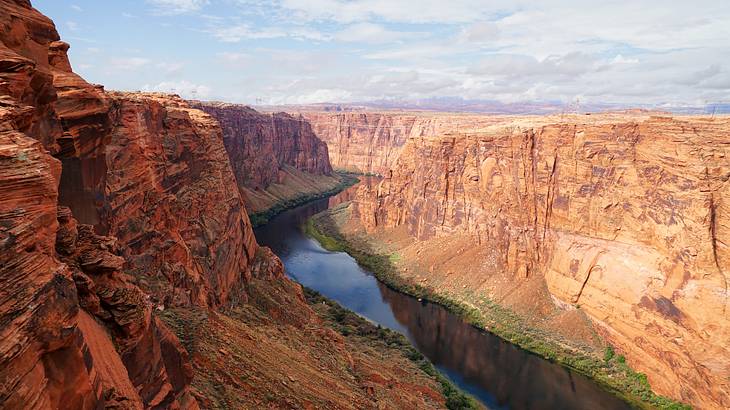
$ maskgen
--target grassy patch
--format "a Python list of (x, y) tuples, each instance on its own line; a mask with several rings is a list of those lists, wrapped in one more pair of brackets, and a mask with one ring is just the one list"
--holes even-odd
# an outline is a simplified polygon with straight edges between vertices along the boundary
[(335, 172), (342, 175), (361, 176), (370, 176), (381, 177), (382, 175), (372, 172), (358, 172), (350, 170), (342, 169), (336, 169)]
[(402, 334), (372, 323), (353, 312), (344, 308), (337, 303), (323, 296), (314, 290), (304, 287), (305, 296), (309, 304), (314, 305), (327, 304), (327, 310), (324, 317), (334, 329), (345, 337), (356, 336), (369, 341), (371, 345), (384, 344), (389, 348), (398, 350), (405, 357), (411, 361), (424, 373), (439, 383), (446, 401), (447, 408), (457, 410), (477, 409), (481, 408), (474, 398), (463, 392), (439, 372), (435, 368), (419, 351), (414, 348)]
[(526, 322), (515, 313), (484, 297), (474, 296), (474, 304), (467, 304), (448, 294), (435, 292), (400, 275), (394, 264), (398, 259), (398, 254), (382, 255), (373, 252), (365, 241), (357, 237), (347, 238), (342, 235), (335, 220), (339, 212), (344, 212), (345, 207), (339, 206), (314, 216), (308, 220), (305, 226), (306, 233), (316, 239), (328, 250), (347, 252), (364, 268), (370, 271), (382, 282), (393, 289), (412, 296), (425, 299), (443, 306), (475, 327), (488, 331), (530, 352), (571, 369), (592, 379), (604, 388), (637, 408), (653, 408), (677, 410), (692, 408), (663, 396), (659, 396), (652, 391), (645, 375), (630, 368), (623, 357), (615, 354), (612, 349), (606, 351), (603, 357), (594, 353), (571, 347), (550, 338), (543, 330), (530, 327)]
[(312, 194), (303, 194), (291, 199), (279, 201), (269, 208), (263, 211), (250, 214), (248, 215), (254, 228), (266, 224), (272, 218), (282, 212), (315, 200), (325, 198), (334, 195), (355, 184), (360, 181), (355, 177), (348, 174), (338, 173), (340, 181), (336, 186), (328, 190)]

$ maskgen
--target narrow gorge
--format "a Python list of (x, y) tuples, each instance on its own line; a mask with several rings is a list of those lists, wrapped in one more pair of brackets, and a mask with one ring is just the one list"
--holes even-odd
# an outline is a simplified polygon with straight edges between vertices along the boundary
[(0, 0), (0, 409), (463, 409), (484, 408), (645, 409), (730, 409), (730, 116), (682, 115), (639, 109), (580, 114), (514, 115), (348, 108), (331, 111), (320, 105), (281, 106), (274, 110), (151, 91), (110, 91), (77, 75), (54, 22), (33, 7), (30, 0)]

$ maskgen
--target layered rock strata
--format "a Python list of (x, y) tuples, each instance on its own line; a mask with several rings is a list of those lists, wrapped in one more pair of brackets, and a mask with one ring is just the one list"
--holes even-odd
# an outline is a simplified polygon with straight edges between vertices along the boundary
[(476, 131), (494, 122), (494, 117), (463, 114), (450, 115), (437, 113), (363, 112), (324, 112), (302, 111), (300, 115), (309, 122), (316, 136), (327, 144), (333, 169), (361, 173), (383, 174), (394, 165), (406, 141), (412, 137), (427, 136), (435, 136), (454, 131)]
[(287, 165), (314, 175), (327, 175), (332, 172), (327, 147), (314, 133), (309, 123), (300, 116), (295, 116), (284, 113), (263, 114), (243, 105), (195, 102), (193, 106), (206, 112), (218, 120), (222, 128), (224, 145), (230, 157), (236, 177), (240, 186), (256, 190), (262, 190), (274, 183), (281, 181), (280, 172)]
[(430, 138), (416, 137), (408, 139), (398, 160), (377, 188), (361, 190), (357, 206), (360, 221), (370, 230), (405, 225), (412, 236), (422, 240), (459, 233), (472, 235), (479, 247), (490, 251), (495, 265), (519, 282), (536, 275), (543, 276), (549, 290), (562, 307), (580, 306), (636, 369), (646, 373), (656, 391), (704, 408), (723, 408), (730, 405), (730, 366), (728, 306), (728, 273), (730, 269), (730, 222), (727, 202), (730, 197), (730, 144), (727, 138), (730, 122), (727, 118), (663, 117), (612, 115), (559, 117), (507, 118), (477, 134), (453, 134)]
[[(293, 358), (307, 350), (316, 351), (323, 342), (312, 334), (332, 333), (305, 302), (301, 287), (285, 278), (281, 261), (268, 249), (257, 246), (224, 144), (219, 122), (173, 95), (108, 93), (73, 73), (66, 54), (69, 46), (61, 41), (52, 22), (33, 8), (28, 0), (2, 0), (0, 4), (0, 376), (0, 408), (55, 408), (194, 409), (209, 402), (206, 376), (217, 370), (205, 351), (188, 356), (191, 333), (185, 329), (178, 338), (160, 318), (166, 310), (209, 313), (245, 330), (248, 343), (264, 331), (263, 337), (278, 341), (281, 334), (296, 333), (296, 349), (289, 349)], [(324, 344), (337, 356), (336, 375), (347, 389), (337, 402), (348, 404), (348, 397), (357, 396), (362, 403), (376, 403), (341, 363), (351, 363), (348, 348), (335, 337)], [(227, 358), (231, 373), (249, 365), (235, 382), (243, 381), (250, 370), (264, 368), (270, 380), (281, 376), (290, 365), (276, 355), (263, 357), (271, 362), (245, 362), (240, 358)], [(425, 398), (437, 408), (444, 398), (431, 389), (437, 385), (413, 365), (410, 370), (434, 397)], [(324, 144), (312, 162), (301, 156), (294, 163), (329, 172)], [(237, 388), (233, 393), (245, 409), (261, 405), (260, 394)], [(217, 308), (231, 305), (251, 314), (242, 318), (229, 318)], [(372, 389), (384, 401), (397, 398), (386, 385)], [(224, 330), (216, 327), (217, 335), (199, 334), (194, 337), (229, 341)], [(314, 361), (310, 366), (300, 366), (302, 372), (323, 372)], [(425, 403), (421, 393), (405, 395), (415, 403)], [(261, 384), (259, 392), (280, 388), (280, 384)], [(301, 391), (318, 392), (305, 378)], [(220, 404), (230, 406), (229, 395), (223, 395)], [(262, 321), (270, 327), (264, 330), (255, 324)], [(280, 407), (293, 401), (283, 396)], [(215, 373), (219, 385), (222, 373)]]
[[(66, 164), (73, 160), (87, 185), (79, 191), (103, 188), (101, 174), (96, 171), (111, 129), (110, 105), (101, 88), (87, 83), (71, 72), (66, 53), (68, 45), (60, 41), (53, 23), (30, 6), (28, 1), (0, 1), (0, 89), (2, 96), (0, 115), (2, 188), (0, 198), (2, 278), (2, 344), (0, 370), (3, 382), (0, 392), (2, 408), (91, 408), (110, 407), (138, 408), (147, 407), (198, 408), (189, 391), (190, 369), (186, 367), (186, 354), (174, 335), (152, 316), (152, 307), (144, 294), (123, 271), (125, 260), (117, 254), (116, 239), (97, 236), (90, 225), (78, 225), (68, 208), (58, 208), (59, 188), (65, 191)], [(95, 202), (79, 201), (84, 217), (100, 222)]]

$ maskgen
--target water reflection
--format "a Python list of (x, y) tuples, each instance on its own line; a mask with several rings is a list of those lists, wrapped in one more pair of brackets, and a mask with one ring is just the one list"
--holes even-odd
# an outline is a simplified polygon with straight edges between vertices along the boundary
[[(440, 306), (403, 296), (381, 284), (380, 289), (386, 302), (390, 305), (398, 322), (405, 325), (412, 341), (424, 355), (449, 374), (457, 373), (471, 386), (483, 386), (490, 393), (482, 399), (498, 406), (514, 409), (619, 409), (628, 407), (622, 401), (598, 389), (596, 385), (584, 377), (526, 352), (490, 334), (470, 326)], [(481, 395), (480, 391), (472, 391), (477, 395)]]
[[(305, 236), (300, 227), (312, 215), (350, 199), (356, 190), (357, 185), (334, 197), (317, 201), (283, 213), (255, 231), (259, 243), (270, 247), (282, 260), (289, 275), (304, 285), (314, 289), (373, 321), (402, 333), (444, 373), (458, 385), (473, 394), (489, 408), (535, 409), (629, 409), (625, 403), (605, 392), (586, 378), (519, 349), (486, 332), (481, 331), (467, 324), (438, 305), (422, 302), (387, 288), (365, 271), (348, 254), (327, 252), (315, 241)], [(364, 183), (375, 183), (372, 178)]]

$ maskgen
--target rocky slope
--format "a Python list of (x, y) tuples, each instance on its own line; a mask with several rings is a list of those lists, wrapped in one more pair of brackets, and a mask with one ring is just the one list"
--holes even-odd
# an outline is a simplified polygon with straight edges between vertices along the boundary
[[(479, 262), (460, 272), (451, 268), (437, 282), (472, 283), (486, 294), (497, 292), (488, 271), (496, 269), (507, 274), (513, 283), (534, 283), (535, 276), (543, 279), (558, 308), (568, 311), (579, 307), (634, 367), (645, 373), (656, 391), (704, 408), (727, 408), (730, 404), (730, 323), (727, 316), (730, 228), (728, 201), (730, 197), (730, 145), (727, 138), (730, 122), (727, 118), (662, 117), (619, 115), (506, 118), (478, 133), (409, 138), (396, 164), (377, 188), (361, 191), (357, 206), (359, 219), (370, 232), (401, 226), (421, 242), (445, 241), (466, 235), (479, 245)], [(443, 257), (458, 259), (458, 254)]]
[[(160, 317), (167, 311), (209, 313), (221, 323), (244, 329), (238, 336), (257, 337), (264, 322), (272, 333), (289, 335), (301, 352), (329, 351), (339, 370), (333, 374), (345, 394), (367, 403), (386, 406), (405, 400), (418, 406), (439, 407), (444, 402), (440, 393), (429, 396), (434, 382), (412, 364), (402, 364), (425, 391), (393, 393), (387, 386), (368, 387), (353, 376), (365, 374), (346, 366), (351, 351), (358, 350), (357, 341), (343, 341), (335, 337), (322, 341), (311, 334), (332, 332), (306, 302), (299, 286), (285, 278), (281, 263), (271, 251), (257, 245), (225, 146), (219, 122), (173, 95), (109, 93), (74, 74), (53, 23), (24, 0), (4, 0), (0, 2), (0, 374), (0, 408), (164, 408), (193, 409), (211, 404), (204, 382), (225, 354), (190, 353)], [(269, 372), (269, 378), (256, 385), (259, 392), (279, 391), (273, 381), (289, 371), (318, 372), (316, 364), (283, 362), (273, 351), (265, 362), (226, 358), (229, 367), (216, 374), (220, 379), (242, 369)], [(235, 388), (236, 403), (255, 408), (259, 396)], [(228, 340), (215, 325), (195, 337)], [(329, 386), (305, 379), (301, 383), (311, 392), (326, 392)], [(226, 315), (226, 307), (256, 312), (247, 316)], [(335, 399), (322, 405), (348, 407), (351, 401)], [(365, 358), (376, 369), (385, 359), (370, 355)], [(224, 398), (223, 406), (232, 406), (233, 401)]]
[(335, 169), (353, 172), (383, 174), (394, 164), (405, 142), (411, 137), (426, 136), (435, 136), (452, 131), (475, 131), (492, 123), (492, 117), (464, 114), (377, 112), (328, 112), (302, 111), (298, 113), (309, 122), (316, 136), (327, 144), (332, 165)]
[(203, 110), (219, 121), (223, 132), (223, 141), (231, 161), (239, 188), (252, 212), (261, 212), (281, 202), (294, 199), (301, 195), (311, 195), (331, 189), (340, 181), (333, 177), (327, 146), (313, 132), (309, 123), (301, 117), (283, 113), (264, 114), (242, 105), (208, 102), (194, 102), (193, 107)]

